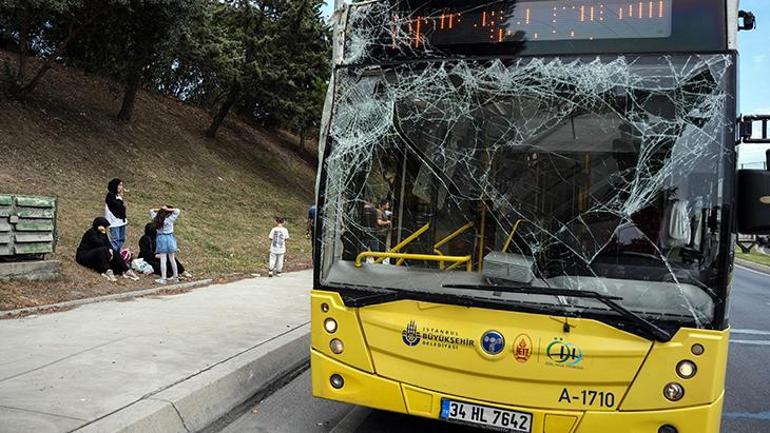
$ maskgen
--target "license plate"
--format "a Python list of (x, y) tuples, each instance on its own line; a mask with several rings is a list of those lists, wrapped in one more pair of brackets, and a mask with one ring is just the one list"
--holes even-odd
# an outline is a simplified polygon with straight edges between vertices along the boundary
[(493, 428), (497, 430), (521, 433), (530, 433), (532, 426), (532, 414), (485, 406), (464, 402), (442, 399), (442, 404), (440, 418), (444, 420), (485, 426)]

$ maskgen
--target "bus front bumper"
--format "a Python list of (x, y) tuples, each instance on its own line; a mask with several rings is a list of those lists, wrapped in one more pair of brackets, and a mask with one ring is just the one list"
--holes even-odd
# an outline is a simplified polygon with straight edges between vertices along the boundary
[[(313, 396), (356, 404), (367, 407), (435, 419), (439, 418), (442, 398), (457, 400), (533, 414), (531, 433), (657, 433), (663, 425), (673, 426), (678, 433), (719, 433), (723, 399), (723, 394), (712, 404), (676, 409), (648, 411), (567, 411), (502, 405), (444, 394), (391, 380), (359, 370), (336, 361), (316, 351), (311, 349), (311, 367)], [(344, 380), (341, 388), (335, 388), (329, 378), (336, 374)]]

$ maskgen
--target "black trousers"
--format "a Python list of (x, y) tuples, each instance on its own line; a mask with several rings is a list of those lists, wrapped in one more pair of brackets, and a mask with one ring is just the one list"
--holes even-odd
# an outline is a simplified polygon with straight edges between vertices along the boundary
[(85, 267), (92, 269), (101, 274), (105, 272), (109, 269), (112, 269), (113, 273), (117, 275), (123, 274), (128, 268), (126, 264), (120, 258), (119, 254), (112, 253), (112, 259), (110, 259), (110, 249), (106, 247), (101, 247), (86, 251), (81, 251), (76, 256), (76, 262)]

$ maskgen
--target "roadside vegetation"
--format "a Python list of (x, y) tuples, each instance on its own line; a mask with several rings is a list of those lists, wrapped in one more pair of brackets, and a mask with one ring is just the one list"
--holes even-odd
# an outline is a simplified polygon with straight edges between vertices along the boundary
[(770, 256), (762, 253), (753, 248), (749, 254), (744, 253), (739, 250), (741, 249), (736, 249), (735, 255), (736, 259), (744, 260), (768, 266), (770, 266)]
[(107, 181), (116, 176), (126, 183), (129, 227), (126, 246), (135, 251), (151, 208), (167, 204), (183, 209), (177, 228), (180, 245), (179, 257), (196, 278), (236, 278), (266, 271), (268, 243), (267, 236), (275, 216), (286, 216), (292, 238), (287, 256), (288, 271), (310, 267), (310, 243), (304, 237), (306, 211), (313, 198), (318, 125), (329, 71), (329, 31), (320, 13), (321, 1), (68, 0), (9, 1), (0, 6), (0, 193), (58, 196), (58, 243), (54, 258), (62, 261), (62, 276), (58, 281), (42, 283), (0, 283), (0, 310), (140, 289), (152, 285), (152, 279), (111, 283), (74, 263), (74, 251), (93, 218), (103, 213)]

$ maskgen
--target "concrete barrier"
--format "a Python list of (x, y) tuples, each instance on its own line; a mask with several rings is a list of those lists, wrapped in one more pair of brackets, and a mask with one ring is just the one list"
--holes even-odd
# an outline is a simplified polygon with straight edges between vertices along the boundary
[(0, 262), (0, 281), (18, 280), (39, 281), (54, 279), (58, 276), (60, 270), (61, 262), (54, 260), (50, 260), (42, 261), (36, 260), (34, 261), (4, 262)]

